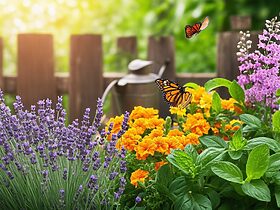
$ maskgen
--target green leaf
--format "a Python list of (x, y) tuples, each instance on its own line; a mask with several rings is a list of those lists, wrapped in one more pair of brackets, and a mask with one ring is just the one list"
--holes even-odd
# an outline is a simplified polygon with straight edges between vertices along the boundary
[(228, 146), (226, 142), (224, 140), (217, 136), (201, 136), (203, 137), (199, 137), (199, 139), (200, 143), (208, 148), (210, 147), (223, 148), (228, 148)]
[(237, 151), (228, 151), (229, 156), (234, 160), (236, 160), (240, 159), (243, 153), (243, 151), (239, 150)]
[(243, 149), (246, 144), (246, 142), (243, 138), (241, 128), (237, 130), (234, 134), (231, 141), (229, 142), (229, 146), (230, 150), (236, 151), (241, 150)]
[(261, 120), (253, 115), (247, 114), (242, 114), (239, 116), (241, 120), (242, 121), (248, 125), (252, 127), (262, 128), (261, 127)]
[(216, 113), (220, 113), (222, 109), (221, 103), (221, 99), (218, 93), (216, 92), (214, 92), (212, 96), (212, 108)]
[(244, 193), (251, 197), (256, 199), (260, 201), (269, 202), (271, 201), (270, 191), (268, 187), (263, 180), (254, 180), (251, 182), (246, 182), (242, 185), (242, 189)]
[(277, 111), (273, 114), (272, 121), (273, 130), (276, 132), (280, 132), (280, 112), (279, 110)]
[(273, 139), (265, 137), (256, 137), (258, 138), (254, 138), (247, 141), (247, 144), (244, 149), (251, 150), (257, 146), (260, 145), (266, 144), (269, 148), (275, 152), (276, 152), (280, 151), (280, 143)]
[(175, 179), (175, 180), (170, 183), (169, 188), (170, 193), (172, 193), (176, 196), (179, 197), (183, 195), (185, 195), (186, 192), (190, 190), (191, 190), (191, 186), (187, 184), (188, 179), (184, 176), (180, 176), (176, 178)]
[(224, 86), (225, 87), (229, 88), (231, 84), (231, 81), (228, 80), (223, 78), (216, 78), (209, 80), (204, 84), (205, 90), (209, 92), (210, 91), (216, 88)]
[(194, 194), (192, 195), (193, 209), (196, 210), (212, 210), (212, 208), (211, 201), (205, 196), (201, 194)]
[(196, 167), (192, 158), (191, 155), (181, 150), (172, 150), (171, 155), (170, 153), (167, 157), (167, 160), (173, 165), (186, 174), (192, 176), (190, 177), (195, 177), (196, 175)]
[(198, 153), (194, 146), (195, 145), (189, 144), (187, 144), (184, 149), (184, 150), (187, 154), (191, 155), (192, 160), (195, 162), (199, 154)]
[(275, 198), (277, 203), (277, 207), (280, 208), (280, 186), (278, 185), (276, 185), (275, 188)]
[(214, 190), (210, 188), (206, 188), (205, 191), (210, 200), (212, 205), (212, 209), (216, 209), (220, 204), (221, 200), (220, 199), (220, 194), (218, 193)]
[(195, 83), (190, 82), (188, 83), (187, 83), (183, 86), (185, 87), (189, 87), (194, 89), (197, 90), (200, 86)]
[(170, 165), (166, 164), (168, 165), (165, 165), (161, 166), (156, 175), (156, 182), (159, 183), (161, 184), (159, 185), (163, 185), (168, 186), (171, 181), (173, 181), (173, 173), (170, 167)]
[(280, 170), (280, 153), (276, 153), (272, 155), (271, 155), (269, 159), (269, 164), (268, 168), (266, 172), (266, 176), (267, 174), (270, 178), (271, 177), (277, 172)]
[(237, 101), (243, 104), (245, 100), (245, 95), (244, 91), (240, 85), (234, 80), (231, 84), (229, 88), (229, 92), (232, 97), (233, 98)]
[(241, 184), (242, 182), (243, 184), (243, 175), (241, 171), (237, 166), (230, 162), (224, 161), (217, 161), (215, 165), (211, 167), (212, 171), (218, 176), (228, 181)]
[(215, 148), (211, 147), (213, 148), (208, 148), (204, 150), (203, 151), (198, 157), (197, 160), (197, 165), (199, 165), (204, 169), (206, 169), (209, 165), (210, 164), (215, 162), (216, 161), (223, 159), (224, 155), (226, 152), (227, 151), (223, 148)]
[(174, 203), (174, 209), (175, 209), (181, 210), (192, 209), (193, 203), (190, 195), (189, 194), (185, 194), (182, 196), (178, 197)]
[(259, 145), (252, 150), (249, 155), (248, 158), (246, 166), (246, 172), (247, 176), (246, 180), (250, 182), (253, 179), (258, 179), (262, 177), (266, 171), (268, 167), (269, 161), (269, 147), (266, 145)]

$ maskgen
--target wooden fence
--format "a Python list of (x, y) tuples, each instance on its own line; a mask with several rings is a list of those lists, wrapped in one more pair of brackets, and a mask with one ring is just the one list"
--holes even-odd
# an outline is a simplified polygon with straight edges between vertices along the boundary
[[(3, 75), (3, 42), (0, 37), (0, 86), (6, 93), (17, 94), (21, 96), (25, 105), (27, 108), (41, 99), (49, 98), (56, 102), (58, 95), (69, 94), (69, 100), (70, 120), (82, 117), (85, 107), (90, 107), (94, 114), (97, 98), (102, 96), (103, 91), (112, 80), (122, 77), (125, 74), (103, 72), (103, 59), (102, 36), (90, 34), (76, 35), (71, 35), (70, 58), (70, 69), (69, 73), (56, 73), (54, 67), (54, 59), (53, 36), (49, 34), (18, 34), (17, 69), (17, 76), (7, 76)], [(251, 25), (251, 21), (250, 17), (231, 17), (232, 31), (219, 33), (217, 47), (217, 73), (183, 73), (177, 74), (175, 68), (175, 56), (174, 41), (173, 37), (164, 37), (156, 38), (152, 36), (148, 38), (148, 46), (147, 59), (154, 60), (153, 71), (157, 73), (160, 65), (164, 63), (167, 57), (170, 61), (164, 74), (163, 78), (169, 78), (176, 81), (181, 84), (188, 82), (194, 82), (199, 84), (203, 84), (208, 80), (217, 77), (223, 77), (229, 79), (235, 79), (238, 73), (238, 65), (236, 55), (238, 38), (240, 29), (245, 30), (249, 29)], [(134, 57), (137, 57), (137, 42), (136, 37), (122, 37), (117, 39), (117, 46), (119, 50)], [(253, 33), (252, 39), (254, 44), (257, 39), (257, 33)]]

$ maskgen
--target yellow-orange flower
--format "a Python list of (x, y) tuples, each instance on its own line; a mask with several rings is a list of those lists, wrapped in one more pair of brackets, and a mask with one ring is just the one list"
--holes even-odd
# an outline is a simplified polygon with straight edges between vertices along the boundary
[(149, 118), (158, 117), (158, 112), (160, 112), (156, 109), (150, 108), (145, 108), (141, 106), (135, 106), (130, 115), (130, 120), (136, 120), (134, 119), (144, 118), (148, 119)]
[(182, 110), (182, 108), (170, 106), (170, 109), (169, 110), (171, 114), (175, 114), (182, 117), (185, 116), (186, 116), (186, 108), (183, 108)]
[(195, 114), (189, 114), (187, 115), (187, 119), (183, 126), (185, 132), (187, 131), (191, 131), (191, 132), (196, 134), (200, 136), (201, 136), (204, 134), (208, 134), (208, 132), (210, 128), (210, 124), (207, 122), (202, 113), (197, 113)]
[(231, 98), (227, 100), (221, 100), (221, 104), (223, 109), (238, 113), (239, 114), (243, 113), (242, 112), (242, 109), (234, 104), (237, 103), (238, 103), (235, 99)]
[(144, 160), (150, 155), (154, 155), (155, 149), (156, 151), (157, 146), (150, 137), (146, 136), (145, 136), (142, 141), (138, 143), (137, 147), (135, 147), (136, 154), (136, 158), (139, 160)]
[(167, 135), (170, 136), (182, 136), (185, 134), (183, 132), (177, 129), (172, 129), (174, 130), (170, 130)]
[(160, 162), (156, 162), (155, 165), (155, 169), (157, 172), (160, 168), (162, 166), (166, 164), (168, 164), (168, 162), (164, 161), (158, 161)]
[(150, 172), (143, 170), (139, 169), (137, 170), (132, 173), (130, 178), (131, 184), (135, 186), (136, 187), (138, 186), (138, 182), (140, 182), (144, 183), (146, 178), (148, 177), (149, 173)]
[[(227, 131), (231, 130), (232, 131), (236, 131), (241, 127), (237, 124), (242, 124), (243, 122), (239, 120), (231, 120), (229, 124), (225, 125), (225, 130)], [(237, 125), (234, 125), (235, 124)]]
[(153, 139), (153, 141), (156, 146), (155, 151), (159, 152), (163, 154), (164, 154), (168, 151), (169, 147), (168, 143), (166, 141), (166, 137), (157, 137)]
[(138, 142), (141, 138), (141, 137), (138, 133), (137, 129), (135, 128), (129, 128), (118, 141), (116, 146), (119, 150), (123, 145), (125, 149), (132, 151), (134, 150)]
[(189, 133), (186, 137), (188, 140), (189, 144), (197, 144), (195, 145), (199, 144), (199, 138), (198, 140), (199, 137), (200, 136), (194, 133)]

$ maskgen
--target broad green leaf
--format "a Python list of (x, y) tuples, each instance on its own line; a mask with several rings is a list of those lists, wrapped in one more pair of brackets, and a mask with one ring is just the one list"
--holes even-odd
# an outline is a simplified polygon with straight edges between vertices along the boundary
[(254, 127), (261, 128), (261, 120), (253, 115), (247, 114), (242, 114), (239, 116), (242, 122), (243, 121), (245, 123), (249, 126)]
[(245, 182), (242, 186), (242, 188), (243, 192), (249, 196), (254, 198), (260, 201), (269, 202), (271, 201), (270, 191), (268, 187), (263, 180), (253, 180), (253, 181), (249, 183), (250, 182)]
[(266, 144), (269, 148), (275, 152), (276, 152), (280, 151), (280, 143), (273, 139), (265, 137), (256, 137), (258, 138), (254, 138), (247, 141), (247, 144), (244, 149), (251, 150), (257, 146), (260, 145)]
[(203, 151), (197, 158), (197, 165), (201, 165), (204, 168), (206, 168), (209, 164), (219, 160), (223, 159), (223, 157), (226, 152), (227, 151), (223, 148), (217, 148), (211, 147), (213, 148), (208, 148), (204, 150)]
[(274, 175), (274, 173), (275, 173), (280, 170), (280, 153), (276, 153), (272, 155), (271, 155), (269, 159), (269, 164), (268, 168), (266, 172), (266, 176), (267, 175), (269, 174), (270, 177)]
[(237, 101), (243, 104), (245, 100), (245, 95), (244, 91), (240, 85), (234, 80), (231, 84), (229, 88), (229, 92), (232, 97), (233, 98)]
[(278, 185), (276, 185), (275, 188), (275, 198), (277, 203), (277, 207), (280, 208), (280, 186)]
[(172, 183), (174, 176), (173, 178), (173, 173), (171, 169), (169, 164), (165, 165), (163, 165), (158, 171), (156, 175), (156, 182), (161, 184), (162, 185), (168, 186), (171, 181)]
[(186, 174), (192, 176), (190, 177), (195, 177), (196, 175), (196, 167), (192, 158), (190, 154), (188, 154), (185, 152), (181, 150), (174, 150), (167, 156), (167, 160), (176, 167), (180, 170), (184, 172)]
[(187, 144), (184, 149), (184, 150), (187, 154), (191, 155), (191, 157), (193, 160), (195, 162), (199, 154), (198, 153), (194, 146), (195, 145), (189, 144)]
[(197, 90), (200, 86), (195, 83), (190, 82), (188, 83), (187, 83), (183, 86), (185, 87), (189, 87), (194, 89)]
[(218, 176), (228, 181), (241, 184), (242, 182), (243, 184), (243, 175), (241, 171), (237, 166), (230, 162), (224, 161), (217, 161), (215, 165), (211, 167), (212, 171)]
[(191, 186), (187, 184), (188, 180), (185, 176), (180, 176), (176, 178), (175, 179), (175, 180), (170, 183), (169, 188), (170, 192), (174, 194), (175, 196), (180, 197), (180, 196), (185, 194), (185, 193), (191, 189)]
[(201, 136), (203, 137), (199, 137), (199, 139), (200, 143), (208, 148), (210, 147), (223, 148), (228, 148), (228, 146), (226, 142), (224, 140), (217, 136)]
[(216, 92), (214, 92), (212, 96), (212, 108), (216, 113), (220, 113), (222, 109), (221, 103), (221, 99), (218, 93)]
[(210, 200), (212, 205), (212, 209), (216, 209), (220, 204), (221, 200), (220, 199), (220, 194), (218, 193), (214, 190), (210, 188), (206, 188), (205, 191)]
[(275, 132), (280, 132), (280, 111), (276, 111), (273, 115), (272, 119), (272, 123), (273, 129)]
[(231, 84), (231, 81), (228, 80), (223, 78), (216, 78), (209, 80), (204, 84), (205, 90), (209, 92), (210, 91), (216, 88), (224, 86), (225, 87), (229, 88)]
[(246, 142), (243, 138), (241, 128), (237, 130), (234, 134), (231, 141), (229, 142), (229, 146), (230, 150), (237, 151), (243, 149), (243, 148), (246, 144)]
[(228, 151), (229, 156), (234, 160), (236, 160), (240, 159), (243, 153), (243, 151), (241, 150), (237, 150), (239, 151)]
[(191, 197), (189, 194), (184, 194), (184, 195), (177, 198), (174, 203), (174, 209), (179, 210), (194, 209), (192, 208), (193, 204)]
[(196, 210), (202, 210), (200, 209), (207, 210), (212, 210), (212, 207), (211, 202), (205, 195), (199, 194), (194, 194), (192, 195), (193, 209)]
[(269, 161), (269, 147), (266, 145), (259, 145), (252, 150), (249, 155), (248, 158), (246, 166), (246, 173), (247, 177), (246, 180), (250, 181), (253, 179), (258, 179), (262, 177), (266, 171), (268, 167)]

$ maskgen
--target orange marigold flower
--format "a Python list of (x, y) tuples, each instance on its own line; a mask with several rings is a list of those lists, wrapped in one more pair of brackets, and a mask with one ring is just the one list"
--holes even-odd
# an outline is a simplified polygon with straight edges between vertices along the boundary
[(137, 145), (139, 140), (142, 138), (140, 137), (142, 136), (138, 135), (137, 130), (136, 128), (129, 128), (118, 141), (116, 147), (116, 148), (120, 149), (123, 145), (124, 147), (124, 148), (128, 150), (133, 151)]
[(201, 97), (200, 102), (199, 104), (201, 108), (203, 108), (205, 112), (208, 112), (210, 109), (212, 105), (212, 94), (205, 92)]
[[(225, 130), (227, 131), (231, 130), (232, 131), (236, 131), (241, 127), (238, 125), (243, 123), (243, 122), (239, 120), (231, 120), (229, 124), (225, 125)], [(237, 125), (234, 125), (235, 124)]]
[(197, 113), (195, 114), (189, 114), (187, 115), (187, 119), (183, 126), (185, 132), (187, 131), (191, 131), (191, 132), (196, 134), (200, 136), (201, 136), (204, 134), (208, 134), (208, 132), (210, 128), (210, 124), (207, 122), (202, 113)]
[(139, 160), (144, 160), (150, 155), (154, 155), (155, 149), (156, 151), (157, 146), (150, 137), (146, 136), (145, 136), (142, 141), (138, 143), (137, 147), (135, 147), (136, 154), (136, 158)]
[(179, 140), (178, 137), (171, 136), (166, 138), (166, 142), (168, 145), (168, 149), (165, 154), (170, 154), (172, 148), (173, 149), (183, 149), (183, 146)]
[(157, 137), (153, 139), (153, 141), (156, 146), (155, 151), (159, 152), (163, 154), (164, 154), (168, 151), (169, 147), (168, 143), (166, 141), (166, 137)]
[(222, 98), (221, 103), (223, 109), (231, 111), (235, 111), (234, 107), (235, 107), (234, 103), (238, 103), (237, 102), (235, 99), (231, 98), (227, 100), (223, 100)]
[(195, 144), (195, 145), (199, 144), (199, 135), (198, 135), (194, 133), (189, 133), (186, 137), (188, 140), (190, 144)]
[(149, 135), (150, 138), (155, 138), (156, 137), (163, 136), (163, 129), (157, 128), (158, 129), (153, 129)]
[(135, 186), (136, 187), (138, 186), (138, 182), (140, 182), (144, 183), (146, 178), (148, 177), (149, 173), (150, 172), (143, 170), (139, 169), (137, 170), (132, 173), (130, 178), (131, 184)]
[(168, 164), (168, 162), (164, 161), (158, 161), (160, 162), (156, 162), (155, 165), (155, 169), (157, 172), (160, 168), (162, 166), (166, 164)]
[(175, 114), (182, 117), (185, 116), (186, 116), (186, 108), (183, 108), (182, 110), (182, 108), (170, 106), (170, 109), (169, 110), (171, 114)]
[(183, 132), (177, 129), (173, 129), (172, 131), (171, 129), (167, 135), (168, 136), (182, 136), (185, 134)]
[(158, 112), (160, 112), (156, 109), (152, 108), (145, 108), (141, 106), (135, 106), (130, 115), (130, 120), (133, 120), (141, 118), (147, 118), (145, 119), (149, 118), (156, 117), (158, 116)]

